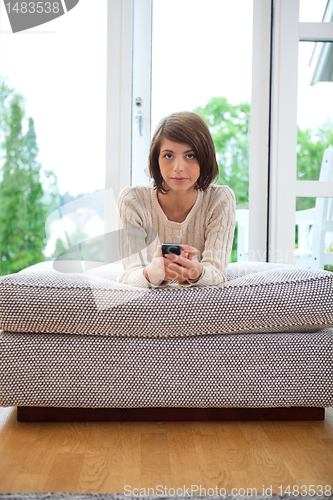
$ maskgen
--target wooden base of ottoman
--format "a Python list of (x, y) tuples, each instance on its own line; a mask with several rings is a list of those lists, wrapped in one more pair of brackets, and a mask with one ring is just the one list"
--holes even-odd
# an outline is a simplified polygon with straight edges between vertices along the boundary
[(325, 420), (325, 409), (316, 407), (262, 408), (131, 408), (127, 409), (119, 408), (62, 408), (19, 406), (17, 408), (17, 421), (22, 422), (81, 421), (223, 421), (278, 420)]

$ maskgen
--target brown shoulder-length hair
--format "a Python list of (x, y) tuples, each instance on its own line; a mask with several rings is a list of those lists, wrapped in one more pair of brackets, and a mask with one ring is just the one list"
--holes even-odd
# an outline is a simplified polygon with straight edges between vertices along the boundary
[(159, 162), (159, 157), (162, 138), (181, 143), (189, 144), (194, 151), (200, 166), (200, 175), (196, 183), (195, 189), (206, 190), (213, 181), (217, 178), (219, 173), (214, 144), (208, 127), (202, 118), (198, 115), (192, 112), (183, 111), (173, 113), (161, 120), (158, 125), (151, 142), (149, 157), (149, 170), (150, 176), (154, 181), (155, 188), (162, 194), (168, 193), (163, 187), (163, 179), (160, 171)]

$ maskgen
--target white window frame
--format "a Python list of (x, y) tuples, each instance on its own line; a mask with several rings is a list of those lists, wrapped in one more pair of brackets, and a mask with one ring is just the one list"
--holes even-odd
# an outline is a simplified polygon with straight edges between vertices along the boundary
[[(107, 74), (106, 153), (106, 178), (105, 185), (106, 189), (112, 189), (116, 199), (124, 187), (130, 185), (131, 173), (131, 158), (132, 82), (132, 36), (133, 0), (108, 0), (107, 41)], [(108, 209), (106, 201), (105, 211), (106, 231), (108, 231), (107, 218)]]
[[(132, 71), (132, 141), (131, 164), (131, 185), (136, 185), (149, 182), (148, 169), (148, 157), (151, 139), (151, 89), (152, 67), (152, 0), (133, 0), (133, 50), (132, 54), (133, 60)], [(142, 105), (135, 104), (137, 98), (141, 99)]]
[(333, 189), (333, 183), (314, 181), (296, 181), (297, 167), (297, 94), (298, 72), (298, 49), (299, 41), (333, 41), (333, 23), (307, 23), (299, 22), (299, 0), (275, 0), (274, 13), (273, 59), (271, 140), (269, 224), (269, 261), (295, 264), (295, 215), (296, 197), (301, 196), (315, 197), (320, 196), (332, 197)]
[(271, 59), (271, 24), (272, 2), (265, 0), (254, 0), (253, 9), (253, 43), (252, 66), (252, 93), (251, 97), (250, 138), (249, 181), (249, 247), (248, 260), (263, 262), (267, 261), (267, 236), (268, 214), (268, 187), (269, 139), (270, 93)]
[[(149, 181), (144, 171), (147, 166), (147, 159), (150, 141), (150, 105), (151, 83), (151, 0), (108, 0), (107, 77), (106, 166), (106, 190), (112, 190), (116, 199), (121, 191), (127, 186)], [(142, 137), (138, 132), (138, 124), (135, 116), (139, 109), (135, 103), (135, 97), (141, 97), (142, 103), (140, 110), (142, 114)], [(106, 196), (105, 211), (106, 231), (112, 230), (113, 222), (108, 216), (111, 198)], [(136, 55), (139, 51), (142, 55), (139, 64)]]

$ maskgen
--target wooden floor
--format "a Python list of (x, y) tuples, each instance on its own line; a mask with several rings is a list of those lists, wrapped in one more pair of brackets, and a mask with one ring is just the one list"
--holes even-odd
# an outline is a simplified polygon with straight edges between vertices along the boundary
[(135, 488), (145, 488), (147, 493), (163, 493), (157, 488), (159, 484), (167, 494), (172, 494), (175, 488), (189, 488), (189, 492), (205, 494), (204, 489), (212, 488), (219, 493), (238, 493), (249, 492), (250, 488), (256, 488), (258, 494), (272, 486), (272, 493), (283, 493), (289, 484), (291, 493), (303, 484), (303, 493), (309, 492), (310, 484), (317, 494), (328, 492), (328, 484), (333, 491), (333, 408), (327, 409), (325, 421), (311, 422), (175, 422), (155, 423), (137, 422), (79, 423), (17, 423), (16, 418), (16, 408), (0, 408), (0, 492), (25, 491), (114, 492), (139, 493)]

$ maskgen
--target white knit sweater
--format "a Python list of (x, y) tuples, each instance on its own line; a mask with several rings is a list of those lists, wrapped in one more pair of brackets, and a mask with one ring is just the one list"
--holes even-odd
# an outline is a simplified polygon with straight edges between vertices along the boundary
[[(164, 242), (186, 244), (194, 247), (199, 251), (198, 258), (203, 267), (203, 273), (196, 283), (180, 283), (179, 286), (199, 286), (216, 285), (225, 281), (224, 271), (229, 261), (232, 247), (235, 224), (235, 197), (233, 191), (227, 186), (210, 185), (206, 191), (199, 190), (196, 200), (185, 220), (181, 223), (168, 220), (159, 203), (156, 191), (151, 183), (126, 188), (120, 193), (118, 200), (118, 227), (124, 229), (123, 236), (119, 238), (120, 253), (125, 270), (123, 274), (119, 276), (118, 281), (129, 285), (146, 288), (151, 286), (143, 274), (144, 268), (150, 263), (158, 245)], [(169, 283), (164, 281), (159, 286), (164, 286)]]

